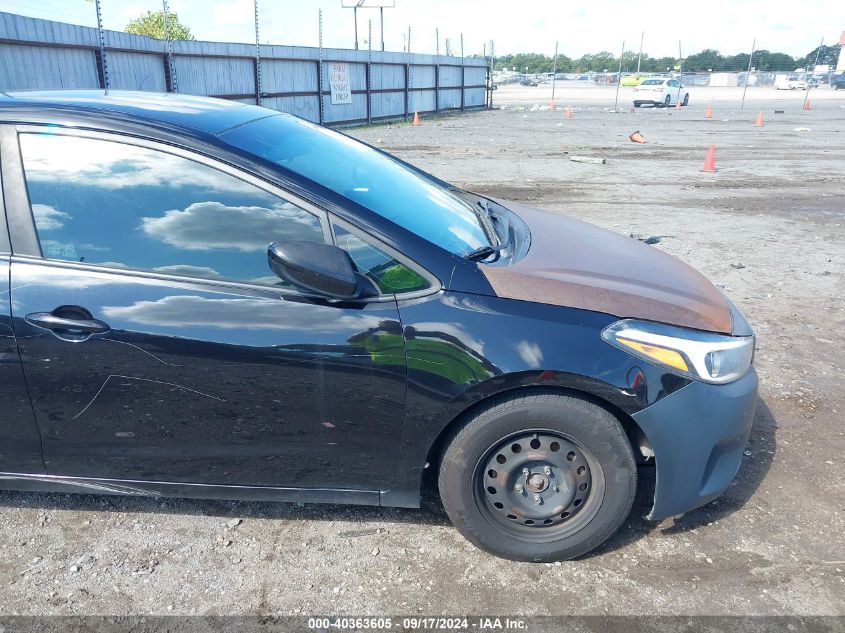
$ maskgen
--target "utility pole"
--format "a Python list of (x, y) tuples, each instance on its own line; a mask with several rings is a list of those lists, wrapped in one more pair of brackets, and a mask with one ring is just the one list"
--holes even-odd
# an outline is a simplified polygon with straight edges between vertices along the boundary
[(552, 91), (552, 95), (551, 99), (552, 107), (554, 107), (555, 96), (556, 78), (556, 72), (558, 55), (558, 51), (559, 41), (556, 41), (555, 47), (555, 51), (553, 63)]
[(641, 34), (641, 38), (638, 58), (637, 69), (637, 73), (639, 76), (641, 61), (643, 44), (644, 34), (644, 30)]
[(354, 31), (355, 47), (354, 45), (355, 50), (359, 50), (358, 37), (358, 31), (357, 12), (358, 6), (357, 4), (353, 7), (354, 25)]

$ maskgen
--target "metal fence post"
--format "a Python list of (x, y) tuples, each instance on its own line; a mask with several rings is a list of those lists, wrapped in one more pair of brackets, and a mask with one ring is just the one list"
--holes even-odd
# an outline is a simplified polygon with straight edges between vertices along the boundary
[(254, 12), (255, 34), (255, 56), (253, 64), (254, 68), (254, 82), (256, 93), (256, 105), (262, 105), (262, 99), (261, 95), (262, 91), (261, 74), (259, 28), (258, 0), (254, 0)]
[(95, 60), (97, 65), (100, 87), (104, 89), (108, 90), (110, 84), (107, 59), (106, 55), (105, 38), (102, 25), (101, 6), (100, 0), (95, 0), (95, 5), (99, 43), (99, 59), (95, 54)]
[(372, 103), (371, 82), (372, 78), (371, 74), (372, 58), (372, 21), (371, 18), (368, 22), (368, 60), (366, 66), (366, 87), (367, 109), (367, 120), (368, 124), (372, 124)]
[(618, 111), (618, 102), (619, 92), (621, 84), (621, 77), (623, 62), (625, 47), (625, 42), (623, 39), (622, 47), (622, 51), (620, 55), (619, 65), (619, 69), (617, 77), (616, 94), (615, 92), (614, 112)]
[(488, 85), (488, 109), (493, 109), (493, 69), (495, 61), (494, 46), (494, 40), (490, 39), (490, 60), (488, 68), (487, 87)]
[(439, 28), (436, 28), (436, 43), (435, 74), (435, 111), (438, 115), (440, 112), (440, 59), (439, 36)]
[(462, 32), (460, 38), (461, 62), (461, 94), (460, 107), (461, 111), (465, 111), (465, 69), (464, 46), (464, 40)]
[(407, 50), (407, 60), (405, 66), (406, 71), (405, 84), (405, 107), (404, 120), (408, 119), (411, 108), (410, 100), (411, 100), (411, 41), (411, 28), (410, 25), (408, 29)]
[(319, 109), (318, 120), (320, 125), (324, 125), (324, 111), (323, 88), (323, 31), (322, 10), (318, 8), (318, 15), (319, 23), (318, 27), (319, 47), (319, 56), (317, 66), (318, 75), (317, 80), (319, 104)]
[(168, 15), (169, 11), (167, 3), (167, 0), (162, 0), (163, 10), (163, 21), (164, 37), (166, 44), (166, 55), (168, 72), (165, 77), (168, 91), (178, 93), (178, 87), (176, 71), (173, 59), (173, 47), (168, 28), (169, 24)]
[(756, 43), (756, 38), (754, 38), (752, 44), (750, 56), (744, 84), (741, 105), (741, 110), (744, 109), (744, 104), (752, 65), (753, 56), (755, 51)]

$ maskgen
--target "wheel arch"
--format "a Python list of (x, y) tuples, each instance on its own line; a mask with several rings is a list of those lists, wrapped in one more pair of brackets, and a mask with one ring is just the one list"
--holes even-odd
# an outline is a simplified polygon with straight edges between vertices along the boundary
[(421, 484), (425, 485), (436, 481), (441, 460), (449, 443), (459, 430), (481, 410), (501, 399), (510, 397), (516, 394), (550, 394), (567, 395), (585, 400), (602, 408), (612, 415), (619, 421), (626, 433), (633, 452), (639, 463), (644, 456), (643, 446), (647, 452), (651, 450), (651, 445), (644, 431), (634, 419), (619, 406), (608, 399), (583, 388), (560, 384), (546, 385), (534, 384), (532, 385), (517, 385), (509, 387), (470, 402), (444, 425), (429, 448), (426, 460), (426, 474)]

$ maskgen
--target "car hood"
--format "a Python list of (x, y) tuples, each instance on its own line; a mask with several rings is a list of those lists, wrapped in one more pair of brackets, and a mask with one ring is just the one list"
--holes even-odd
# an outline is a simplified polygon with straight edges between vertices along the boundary
[(624, 318), (640, 318), (679, 326), (724, 333), (731, 333), (732, 319), (729, 302), (709, 280), (690, 266), (652, 246), (561, 214), (539, 210), (508, 201), (498, 201), (526, 221), (531, 233), (529, 252), (515, 264), (483, 265), (479, 267), (499, 297), (598, 311)]

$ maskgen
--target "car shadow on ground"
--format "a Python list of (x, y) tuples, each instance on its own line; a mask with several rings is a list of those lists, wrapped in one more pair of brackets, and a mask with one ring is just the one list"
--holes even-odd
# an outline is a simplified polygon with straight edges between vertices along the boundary
[[(339, 521), (360, 524), (384, 522), (436, 526), (450, 525), (433, 481), (427, 480), (423, 490), (421, 508), (413, 509), (364, 506), (186, 499), (55, 493), (0, 491), (0, 506), (25, 508), (49, 511), (110, 512), (163, 514), (228, 518), (312, 521)], [(684, 532), (712, 523), (742, 508), (758, 487), (771, 467), (776, 450), (775, 432), (777, 425), (772, 413), (763, 400), (759, 400), (748, 450), (753, 454), (745, 458), (738, 477), (724, 495), (712, 503), (688, 513), (679, 519), (658, 523), (642, 518), (650, 511), (654, 490), (654, 468), (646, 467), (641, 468), (637, 495), (629, 518), (618, 532), (586, 558), (605, 554), (624, 547), (659, 529), (666, 534)], [(365, 533), (371, 527), (363, 525), (339, 535), (356, 536), (358, 532)]]
[(679, 518), (656, 522), (644, 518), (651, 509), (655, 483), (655, 468), (640, 468), (640, 481), (637, 496), (628, 519), (620, 530), (600, 547), (584, 557), (589, 558), (602, 555), (625, 547), (657, 530), (664, 534), (675, 534), (694, 530), (720, 520), (742, 509), (757, 489), (771, 468), (775, 458), (777, 422), (769, 406), (759, 397), (750, 438), (739, 473), (725, 493), (714, 501), (687, 513)]
[(225, 518), (312, 521), (347, 521), (351, 523), (379, 522), (430, 525), (449, 525), (448, 516), (431, 507), (412, 509), (370, 506), (278, 502), (234, 501), (227, 500), (124, 496), (101, 494), (0, 491), (0, 507), (14, 507), (50, 511), (170, 514), (189, 516), (207, 516)]

